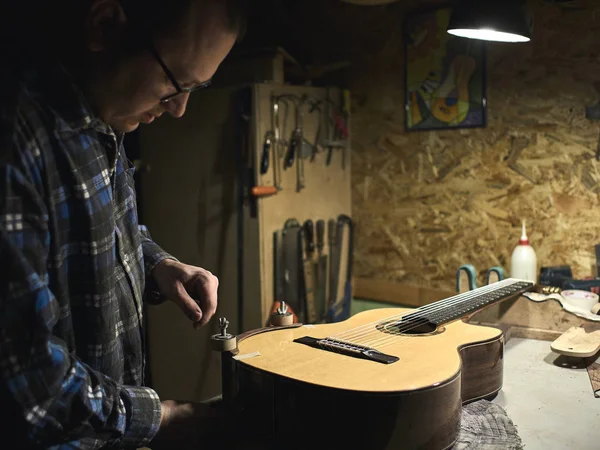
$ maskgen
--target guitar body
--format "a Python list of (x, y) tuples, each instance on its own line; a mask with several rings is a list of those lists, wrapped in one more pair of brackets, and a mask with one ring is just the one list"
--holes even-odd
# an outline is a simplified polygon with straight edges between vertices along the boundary
[[(244, 424), (242, 432), (262, 438), (273, 449), (364, 449), (373, 450), (423, 449), (440, 450), (450, 448), (456, 440), (459, 431), (462, 403), (494, 396), (502, 387), (504, 341), (501, 330), (472, 325), (460, 320), (448, 323), (427, 334), (395, 335), (382, 331), (376, 325), (390, 316), (409, 313), (414, 310), (385, 308), (362, 312), (343, 322), (272, 330), (257, 330), (238, 337), (238, 353), (224, 355), (224, 397)], [(311, 346), (293, 341), (304, 336), (323, 338), (337, 335), (363, 339), (365, 344), (399, 360), (388, 364)]]

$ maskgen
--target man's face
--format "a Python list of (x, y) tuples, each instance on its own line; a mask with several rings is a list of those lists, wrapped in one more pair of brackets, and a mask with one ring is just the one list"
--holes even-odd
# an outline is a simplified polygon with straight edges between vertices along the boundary
[(224, 13), (216, 6), (208, 18), (206, 8), (201, 11), (198, 2), (192, 2), (189, 13), (185, 13), (176, 33), (165, 33), (152, 42), (148, 41), (148, 47), (127, 58), (120, 58), (118, 62), (99, 78), (94, 89), (95, 103), (101, 118), (115, 129), (122, 132), (132, 132), (142, 123), (150, 123), (166, 111), (175, 117), (181, 117), (184, 113), (190, 94), (183, 93), (164, 103), (160, 100), (176, 92), (176, 89), (157, 60), (150, 51), (150, 45), (153, 44), (164, 63), (181, 87), (190, 88), (210, 80), (235, 43), (236, 35), (228, 29)]

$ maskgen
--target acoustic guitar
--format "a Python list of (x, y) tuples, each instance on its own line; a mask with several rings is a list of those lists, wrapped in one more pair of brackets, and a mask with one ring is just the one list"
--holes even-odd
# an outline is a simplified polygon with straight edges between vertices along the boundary
[(361, 312), (342, 322), (316, 325), (293, 324), (286, 327), (268, 327), (238, 335), (236, 350), (223, 354), (223, 395), (235, 417), (243, 418), (240, 433), (263, 439), (269, 449), (359, 449), (372, 450), (425, 449), (439, 450), (451, 448), (458, 436), (462, 404), (475, 400), (493, 397), (502, 387), (504, 338), (499, 329), (468, 324), (465, 320), (476, 311), (533, 289), (535, 283), (509, 278), (416, 309), (384, 308)]

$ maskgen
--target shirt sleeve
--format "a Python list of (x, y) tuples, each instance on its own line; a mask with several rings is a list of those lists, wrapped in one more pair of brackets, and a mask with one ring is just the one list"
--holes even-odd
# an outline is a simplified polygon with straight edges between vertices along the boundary
[(153, 241), (147, 227), (143, 225), (139, 225), (144, 263), (145, 279), (145, 301), (150, 304), (159, 304), (165, 301), (166, 297), (161, 294), (151, 272), (156, 266), (165, 259), (177, 259), (165, 251), (157, 244)]
[[(145, 225), (138, 224), (142, 249), (145, 276), (144, 297), (144, 301), (149, 304), (156, 305), (163, 303), (166, 299), (160, 292), (156, 283), (152, 275), (152, 270), (161, 262), (165, 259), (171, 259), (178, 260), (173, 256), (165, 251), (157, 244), (153, 240), (148, 229)], [(129, 178), (129, 182), (133, 189), (135, 196), (135, 185), (134, 174), (136, 170), (134, 164), (126, 158), (124, 147), (120, 146), (120, 157), (123, 158), (124, 167), (128, 167), (127, 174)]]
[(22, 173), (14, 166), (3, 163), (0, 167), (0, 287), (0, 389), (11, 398), (12, 410), (3, 412), (19, 417), (24, 435), (15, 438), (45, 448), (66, 442), (94, 440), (94, 448), (107, 444), (128, 447), (143, 447), (154, 437), (160, 427), (161, 405), (156, 391), (145, 387), (125, 386), (92, 369), (70, 352), (65, 342), (54, 335), (53, 331), (61, 315), (60, 305), (49, 287), (46, 267), (50, 240), (47, 211), (40, 194)]

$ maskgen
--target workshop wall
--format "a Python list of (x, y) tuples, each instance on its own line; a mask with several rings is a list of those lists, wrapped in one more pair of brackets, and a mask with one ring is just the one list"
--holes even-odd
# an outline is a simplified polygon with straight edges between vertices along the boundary
[(585, 119), (585, 107), (599, 102), (600, 95), (593, 85), (600, 73), (600, 4), (593, 0), (568, 1), (561, 6), (549, 0), (533, 0), (534, 38), (530, 44), (488, 44), (488, 127), (480, 129), (406, 133), (404, 127), (404, 74), (402, 21), (406, 13), (425, 2), (410, 0), (377, 7), (362, 7), (341, 2), (287, 1), (285, 14), (270, 2), (279, 24), (288, 38), (284, 45), (294, 56), (319, 66), (350, 64), (348, 69), (316, 82), (334, 82), (352, 90), (353, 214), (356, 223), (355, 276), (454, 290), (456, 269), (463, 263), (472, 263), (480, 272), (480, 284), (486, 269), (498, 264), (510, 270), (510, 255), (519, 238), (521, 219), (527, 222), (530, 239), (538, 255), (538, 265), (571, 265), (577, 278), (594, 274), (594, 245), (599, 241), (600, 219), (599, 202), (600, 164), (595, 160), (600, 124)]
[[(598, 143), (599, 125), (585, 118), (585, 106), (597, 103), (600, 97), (593, 85), (600, 75), (600, 3), (576, 2), (584, 8), (577, 10), (564, 9), (552, 4), (539, 4), (535, 9), (534, 39), (528, 44), (488, 44), (488, 127), (481, 129), (408, 133), (404, 131), (402, 44), (400, 33), (394, 32), (369, 69), (356, 72), (351, 81), (353, 96), (353, 212), (357, 225), (356, 275), (448, 289), (453, 289), (457, 267), (470, 262), (480, 271), (480, 283), (486, 270), (496, 264), (510, 269), (510, 255), (519, 238), (521, 220), (527, 220), (530, 239), (538, 255), (538, 266), (570, 264), (576, 277), (591, 276), (595, 265), (594, 245), (600, 241), (599, 165), (594, 156)], [(517, 161), (510, 157), (520, 151)]]

